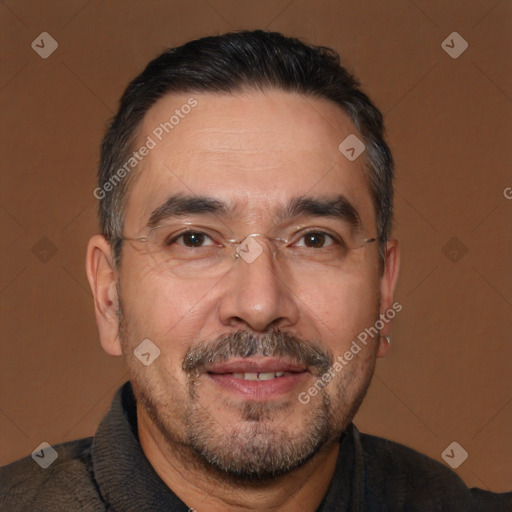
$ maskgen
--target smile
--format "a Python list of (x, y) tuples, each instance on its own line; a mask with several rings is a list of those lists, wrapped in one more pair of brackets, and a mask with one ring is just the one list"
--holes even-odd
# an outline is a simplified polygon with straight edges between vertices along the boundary
[(236, 395), (243, 399), (249, 399), (255, 401), (265, 401), (279, 398), (302, 387), (306, 381), (311, 376), (305, 365), (281, 358), (265, 357), (257, 358), (234, 358), (224, 362), (210, 365), (206, 368), (206, 374), (216, 386), (220, 387), (224, 391)]
[(258, 380), (262, 381), (271, 380), (277, 378), (283, 377), (285, 374), (285, 372), (265, 372), (258, 373), (249, 372), (245, 373), (233, 373), (232, 376), (239, 379), (256, 381)]

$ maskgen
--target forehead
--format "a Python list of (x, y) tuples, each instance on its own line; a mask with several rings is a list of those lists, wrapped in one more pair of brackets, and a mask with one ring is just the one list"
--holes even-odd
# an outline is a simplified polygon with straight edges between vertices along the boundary
[(333, 102), (280, 91), (258, 92), (231, 94), (174, 94), (165, 96), (150, 109), (142, 122), (135, 147), (151, 146), (139, 163), (136, 176), (131, 185), (125, 215), (125, 228), (132, 230), (144, 225), (153, 211), (171, 195), (181, 194), (213, 197), (229, 205), (242, 217), (256, 221), (298, 196), (336, 196), (342, 194), (356, 207), (364, 223), (373, 221), (373, 207), (364, 168), (365, 161), (363, 156), (352, 162), (340, 153), (337, 146), (350, 134), (361, 136), (346, 114)]

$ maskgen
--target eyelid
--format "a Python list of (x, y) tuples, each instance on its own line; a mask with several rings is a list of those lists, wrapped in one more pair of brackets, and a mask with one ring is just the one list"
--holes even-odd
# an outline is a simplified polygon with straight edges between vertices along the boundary
[[(188, 227), (186, 228), (178, 229), (164, 237), (163, 242), (165, 244), (170, 245), (170, 243), (174, 243), (180, 238), (188, 233), (195, 233), (202, 234), (206, 236), (213, 242), (211, 245), (218, 245), (221, 243), (215, 238), (223, 238), (220, 234), (216, 237), (211, 232), (209, 229), (201, 228), (197, 227)], [(162, 226), (163, 229), (167, 226)], [(178, 245), (183, 245), (182, 243)]]
[[(158, 225), (149, 228), (150, 233), (155, 230), (159, 230), (161, 228), (175, 228), (177, 233), (180, 229), (186, 230), (187, 228), (193, 231), (204, 232), (210, 236), (214, 232), (213, 236), (219, 239), (226, 239), (217, 229), (219, 226), (219, 222), (215, 222), (216, 214), (212, 219), (212, 215), (204, 216), (200, 215), (194, 216), (187, 215), (184, 219), (179, 218), (169, 219)], [(232, 233), (232, 229), (220, 218), (221, 229)]]
[(329, 236), (335, 243), (342, 244), (344, 243), (343, 239), (337, 234), (330, 230), (325, 228), (315, 227), (307, 226), (309, 227), (302, 227), (287, 239), (289, 244), (294, 244), (303, 237), (311, 233), (315, 233), (322, 234)]

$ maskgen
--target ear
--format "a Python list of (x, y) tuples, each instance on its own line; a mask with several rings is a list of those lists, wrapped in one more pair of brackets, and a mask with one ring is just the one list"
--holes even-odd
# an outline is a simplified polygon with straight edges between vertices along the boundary
[(110, 355), (122, 355), (121, 345), (119, 337), (119, 326), (118, 311), (119, 303), (116, 286), (117, 274), (112, 262), (111, 248), (109, 242), (102, 235), (95, 235), (89, 240), (86, 257), (86, 272), (94, 297), (95, 313), (102, 347)]
[[(384, 270), (381, 278), (380, 289), (381, 302), (380, 307), (380, 313), (382, 319), (388, 310), (392, 309), (394, 292), (399, 273), (400, 263), (400, 251), (398, 241), (394, 239), (389, 239), (386, 244), (385, 253), (385, 259)], [(388, 315), (380, 332), (379, 346), (377, 354), (377, 357), (384, 357), (390, 349), (390, 343), (384, 338), (390, 335), (393, 321)]]

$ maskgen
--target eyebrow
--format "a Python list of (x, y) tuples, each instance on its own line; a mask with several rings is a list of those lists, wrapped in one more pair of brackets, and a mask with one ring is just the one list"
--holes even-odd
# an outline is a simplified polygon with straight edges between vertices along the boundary
[(152, 228), (158, 225), (164, 220), (169, 218), (190, 215), (208, 214), (212, 215), (229, 216), (231, 209), (225, 204), (215, 199), (210, 197), (190, 195), (178, 195), (170, 196), (158, 207), (151, 213), (147, 226)]
[(332, 197), (314, 197), (302, 196), (291, 200), (287, 206), (278, 210), (277, 216), (280, 221), (304, 215), (304, 216), (325, 217), (342, 221), (349, 224), (352, 229), (356, 230), (361, 227), (361, 220), (357, 209), (350, 203), (346, 197), (342, 195)]
[[(338, 195), (334, 197), (320, 197), (302, 196), (291, 199), (287, 205), (278, 207), (276, 214), (276, 223), (296, 217), (303, 216), (324, 217), (342, 221), (349, 224), (352, 230), (358, 230), (361, 226), (361, 221), (357, 210), (344, 195)], [(152, 211), (147, 226), (151, 228), (158, 226), (165, 220), (176, 217), (177, 218), (189, 215), (202, 215), (206, 214), (228, 218), (233, 216), (234, 208), (212, 197), (176, 194), (168, 197), (162, 204)]]

